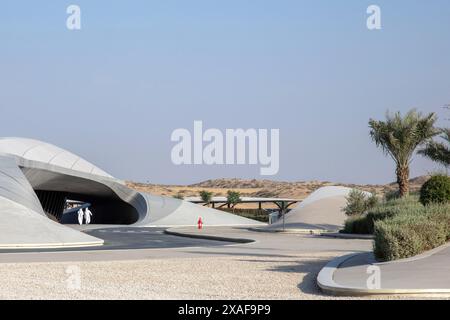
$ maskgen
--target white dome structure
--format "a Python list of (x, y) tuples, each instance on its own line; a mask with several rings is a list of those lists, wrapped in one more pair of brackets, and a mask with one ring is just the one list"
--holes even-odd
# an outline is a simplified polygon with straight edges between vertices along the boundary
[[(318, 189), (311, 194), (302, 202), (285, 216), (284, 222), (284, 226), (286, 230), (292, 229), (309, 231), (311, 230), (336, 231), (342, 228), (347, 218), (343, 210), (347, 203), (346, 199), (352, 189), (350, 188), (338, 186), (326, 186)], [(283, 222), (281, 219), (267, 228), (274, 230), (283, 228)], [(365, 194), (370, 195), (370, 193)]]
[(200, 216), (208, 226), (237, 225), (262, 225), (262, 223), (170, 197), (158, 196), (139, 192), (128, 187), (122, 182), (89, 162), (70, 152), (47, 143), (31, 139), (17, 138), (0, 138), (0, 248), (63, 247), (101, 245), (104, 241), (62, 225), (66, 223), (76, 223), (75, 211), (65, 209), (67, 200), (90, 205), (94, 214), (91, 221), (95, 224), (105, 224), (128, 225), (138, 227), (171, 226), (195, 226)]
[(60, 148), (51, 144), (36, 140), (24, 138), (12, 138), (0, 138), (0, 153), (3, 153), (17, 156), (27, 160), (42, 162), (51, 165), (82, 172), (107, 177), (112, 177), (112, 176), (80, 157), (66, 150)]

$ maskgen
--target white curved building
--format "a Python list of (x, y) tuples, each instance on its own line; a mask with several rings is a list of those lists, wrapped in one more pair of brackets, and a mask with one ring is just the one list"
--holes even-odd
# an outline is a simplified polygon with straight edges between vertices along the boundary
[[(347, 203), (347, 198), (352, 189), (340, 186), (327, 186), (318, 189), (311, 194), (303, 201), (290, 211), (285, 217), (284, 221), (281, 219), (268, 227), (269, 230), (280, 230), (284, 228), (287, 230), (300, 230), (309, 231), (313, 230), (330, 231), (336, 231), (342, 228), (347, 217), (343, 210)], [(371, 194), (366, 192), (368, 197)]]
[(112, 176), (80, 157), (68, 151), (44, 142), (36, 140), (23, 138), (0, 138), (0, 153), (3, 153), (17, 156), (27, 160), (37, 161), (64, 168), (91, 174), (93, 174), (112, 178)]
[(36, 140), (20, 138), (0, 138), (0, 248), (35, 247), (56, 247), (101, 245), (103, 241), (63, 225), (67, 223), (76, 223), (74, 212), (64, 211), (67, 199), (89, 203), (94, 214), (92, 224), (107, 224), (128, 225), (140, 227), (165, 226), (194, 226), (200, 216), (206, 226), (229, 225), (257, 225), (261, 223), (255, 221), (169, 197), (157, 196), (136, 191), (127, 187), (123, 181), (117, 179), (89, 162), (70, 152), (50, 144)]

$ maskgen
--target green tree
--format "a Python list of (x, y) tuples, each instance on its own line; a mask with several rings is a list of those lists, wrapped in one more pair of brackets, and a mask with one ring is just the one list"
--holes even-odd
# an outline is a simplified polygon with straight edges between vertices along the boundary
[(199, 193), (202, 200), (203, 201), (204, 201), (206, 205), (209, 205), (212, 199), (212, 192), (206, 191), (204, 190)]
[(433, 137), (439, 133), (439, 130), (434, 127), (437, 118), (434, 112), (424, 116), (413, 108), (403, 118), (400, 112), (392, 114), (386, 113), (386, 121), (379, 121), (370, 119), (369, 124), (371, 137), (378, 147), (382, 149), (385, 154), (390, 156), (396, 162), (396, 174), (400, 198), (409, 194), (409, 176), (410, 172), (409, 167), (413, 154), (418, 147), (427, 143)]
[(368, 194), (362, 191), (356, 189), (352, 189), (349, 193), (347, 197), (346, 196), (347, 203), (346, 207), (342, 210), (349, 216), (356, 215), (360, 215), (375, 207), (378, 203), (378, 199), (374, 193)]
[(450, 166), (450, 127), (445, 129), (441, 129), (441, 138), (445, 141), (443, 142), (431, 141), (427, 143), (425, 147), (418, 151), (418, 153), (424, 156), (429, 158), (434, 161), (443, 165), (444, 165), (447, 170)]
[(241, 192), (233, 191), (229, 190), (227, 193), (227, 203), (233, 208), (233, 212), (236, 205), (241, 202), (240, 193)]

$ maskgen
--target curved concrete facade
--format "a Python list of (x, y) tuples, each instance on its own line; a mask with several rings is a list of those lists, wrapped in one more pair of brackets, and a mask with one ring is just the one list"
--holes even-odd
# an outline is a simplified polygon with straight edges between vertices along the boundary
[(85, 160), (65, 150), (49, 144), (35, 140), (19, 138), (0, 138), (0, 247), (65, 246), (100, 245), (102, 241), (64, 226), (60, 223), (75, 223), (75, 216), (64, 213), (64, 204), (66, 199), (77, 200), (90, 203), (94, 215), (91, 223), (130, 225), (140, 227), (165, 226), (195, 226), (200, 216), (206, 226), (261, 225), (259, 222), (173, 198), (142, 193), (127, 187), (123, 181), (117, 179)]
[(23, 138), (0, 138), (0, 153), (11, 154), (27, 160), (33, 160), (64, 168), (107, 177), (112, 177), (112, 176), (85, 160), (78, 156), (77, 156), (70, 152), (50, 144), (36, 140)]

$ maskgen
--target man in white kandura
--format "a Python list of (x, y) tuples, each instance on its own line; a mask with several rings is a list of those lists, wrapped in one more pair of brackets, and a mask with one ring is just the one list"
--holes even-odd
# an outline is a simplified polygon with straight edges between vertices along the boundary
[(86, 224), (90, 224), (91, 220), (92, 212), (88, 209), (90, 208), (85, 208), (85, 210), (84, 215)]
[(78, 211), (78, 219), (79, 225), (82, 225), (83, 223), (83, 218), (84, 214), (82, 209), (80, 208)]

